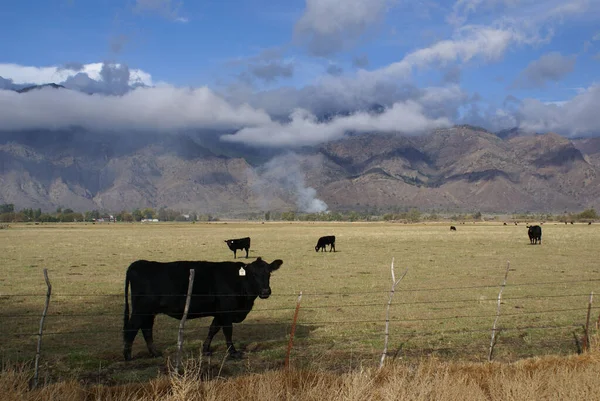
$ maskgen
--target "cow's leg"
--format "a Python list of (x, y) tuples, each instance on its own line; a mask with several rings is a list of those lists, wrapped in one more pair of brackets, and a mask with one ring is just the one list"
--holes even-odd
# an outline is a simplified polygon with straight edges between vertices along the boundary
[(155, 314), (150, 316), (143, 316), (143, 321), (141, 329), (147, 346), (149, 352), (152, 357), (158, 357), (162, 355), (155, 347), (153, 343), (153, 327), (155, 318)]
[(246, 258), (248, 258), (249, 254), (249, 248), (245, 248), (246, 254)]
[(232, 341), (233, 323), (231, 322), (227, 322), (222, 325), (222, 327), (226, 341), (227, 349), (228, 347), (229, 356), (233, 359), (239, 359), (243, 357), (243, 353), (236, 350)]
[(203, 355), (208, 356), (209, 356), (213, 353), (212, 352), (210, 348), (211, 343), (214, 337), (219, 331), (221, 328), (221, 326), (216, 317), (214, 317), (210, 327), (209, 328), (208, 334), (204, 342), (203, 347)]
[(332, 247), (334, 253), (335, 251), (336, 253), (335, 247), (335, 243), (333, 243), (331, 247)]
[(234, 254), (234, 259), (236, 259), (236, 253), (237, 249), (235, 249), (233, 250)]
[(124, 347), (124, 357), (126, 361), (131, 360), (132, 358), (132, 345), (137, 334), (142, 325), (141, 317), (137, 313), (134, 308), (131, 317), (129, 321), (124, 327), (123, 331)]

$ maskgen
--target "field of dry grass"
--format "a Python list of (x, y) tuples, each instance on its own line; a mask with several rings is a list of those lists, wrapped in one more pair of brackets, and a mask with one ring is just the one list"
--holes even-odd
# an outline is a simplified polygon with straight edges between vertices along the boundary
[(413, 365), (396, 362), (379, 371), (373, 368), (337, 374), (307, 370), (276, 370), (224, 379), (203, 376), (199, 361), (188, 360), (184, 375), (162, 375), (147, 382), (113, 386), (93, 385), (85, 386), (74, 380), (54, 383), (32, 391), (28, 390), (29, 371), (10, 369), (0, 372), (0, 388), (4, 389), (2, 399), (6, 401), (69, 401), (92, 400), (115, 401), (157, 401), (244, 400), (253, 401), (276, 400), (329, 400), (333, 401), (402, 400), (476, 401), (567, 400), (598, 400), (598, 377), (600, 373), (600, 352), (597, 348), (591, 352), (574, 356), (533, 358), (512, 363), (482, 363), (444, 362), (432, 357), (423, 360)]
[[(496, 299), (508, 260), (511, 264), (499, 324), (501, 330), (495, 350), (496, 361), (510, 362), (533, 356), (575, 353), (585, 320), (589, 295), (600, 283), (597, 245), (600, 238), (600, 226), (544, 224), (543, 246), (529, 246), (526, 227), (497, 223), (455, 224), (459, 230), (450, 233), (449, 224), (335, 223), (255, 223), (225, 222), (202, 224), (98, 224), (12, 225), (10, 229), (0, 231), (0, 332), (3, 338), (0, 354), (5, 364), (31, 360), (35, 354), (36, 336), (46, 291), (41, 268), (48, 267), (53, 293), (43, 343), (41, 377), (51, 382), (74, 378), (86, 383), (118, 384), (149, 380), (167, 372), (166, 358), (149, 359), (141, 335), (135, 341), (133, 362), (123, 363), (121, 336), (124, 273), (129, 264), (138, 259), (166, 261), (181, 260), (233, 260), (233, 256), (222, 240), (246, 236), (252, 237), (251, 258), (261, 256), (268, 261), (279, 258), (285, 262), (270, 280), (273, 294), (268, 300), (258, 300), (246, 321), (234, 327), (234, 343), (247, 353), (243, 361), (224, 361), (225, 343), (221, 333), (214, 340), (215, 355), (201, 364), (203, 374), (215, 377), (234, 377), (258, 374), (284, 375), (276, 372), (282, 367), (298, 291), (304, 291), (291, 362), (299, 371), (345, 373), (347, 380), (375, 380), (374, 376), (354, 376), (350, 373), (376, 366), (382, 349), (385, 311), (390, 283), (390, 262), (394, 257), (397, 276), (408, 267), (409, 271), (397, 290), (391, 312), (390, 360), (413, 365), (423, 358), (433, 356), (440, 361), (480, 362), (486, 359), (491, 327), (496, 313)], [(178, 321), (160, 315), (155, 326), (155, 342), (170, 358), (176, 347)], [(185, 349), (190, 355), (198, 355), (210, 319), (187, 321)], [(317, 237), (331, 234), (337, 235), (336, 253), (314, 253)], [(593, 308), (594, 323), (599, 309)]]

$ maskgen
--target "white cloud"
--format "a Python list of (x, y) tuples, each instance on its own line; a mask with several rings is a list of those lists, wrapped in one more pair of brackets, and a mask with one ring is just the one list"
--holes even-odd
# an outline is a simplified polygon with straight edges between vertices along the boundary
[(525, 99), (522, 101), (518, 111), (518, 117), (520, 121), (520, 127), (530, 131), (541, 132), (545, 132), (552, 131), (567, 136), (573, 136), (596, 135), (600, 134), (600, 113), (598, 113), (598, 104), (600, 104), (600, 84), (594, 84), (585, 91), (577, 95), (568, 101), (544, 103), (536, 99)]
[(194, 89), (182, 89), (169, 86), (162, 86), (154, 88), (138, 88), (120, 96), (108, 96), (99, 94), (89, 95), (69, 90), (47, 88), (22, 94), (12, 91), (0, 90), (0, 130), (59, 129), (77, 126), (93, 131), (113, 130), (122, 131), (130, 130), (155, 132), (160, 131), (167, 132), (176, 130), (193, 128), (236, 129), (268, 124), (272, 121), (266, 113), (246, 105), (233, 106), (205, 87)]
[(573, 71), (575, 64), (575, 57), (564, 56), (557, 52), (551, 52), (541, 56), (538, 60), (532, 61), (518, 76), (511, 87), (526, 89), (535, 88), (543, 88), (547, 82), (557, 82)]
[[(79, 73), (86, 73), (90, 79), (101, 80), (101, 72), (104, 63), (92, 63), (90, 64), (84, 64), (75, 69), (64, 68), (66, 66), (54, 66), (42, 67), (26, 66), (15, 64), (0, 64), (0, 76), (8, 79), (12, 79), (15, 84), (34, 84), (39, 85), (47, 83), (58, 83), (63, 82)], [(148, 86), (152, 86), (152, 78), (150, 74), (140, 69), (132, 69), (128, 71), (130, 75), (129, 82), (130, 85), (141, 84)], [(113, 64), (118, 68), (121, 64)]]
[(405, 134), (417, 134), (441, 127), (450, 126), (450, 121), (445, 118), (429, 118), (425, 115), (423, 106), (413, 100), (397, 103), (380, 114), (372, 114), (364, 112), (358, 112), (348, 116), (339, 116), (325, 122), (319, 122), (315, 116), (306, 110), (298, 109), (293, 112), (289, 123), (272, 122), (266, 125), (244, 128), (234, 134), (221, 136), (223, 140), (261, 146), (278, 147), (278, 146), (295, 147), (317, 144), (341, 138), (349, 131), (356, 132), (401, 132)]
[(342, 2), (335, 0), (306, 0), (306, 10), (295, 26), (295, 35), (298, 40), (306, 43), (310, 52), (318, 56), (325, 56), (333, 54), (352, 44), (381, 18), (385, 11), (387, 6), (393, 2), (389, 0), (346, 0)]

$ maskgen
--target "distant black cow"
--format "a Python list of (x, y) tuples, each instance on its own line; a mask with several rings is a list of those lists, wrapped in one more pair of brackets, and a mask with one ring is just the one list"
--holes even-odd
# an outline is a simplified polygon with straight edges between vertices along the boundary
[[(271, 295), (270, 274), (282, 265), (282, 260), (275, 260), (270, 264), (259, 258), (249, 264), (238, 262), (178, 261), (166, 263), (140, 260), (130, 264), (126, 274), (125, 289), (124, 326), (123, 331), (125, 360), (131, 360), (132, 345), (137, 333), (141, 328), (148, 350), (153, 357), (161, 355), (154, 346), (152, 330), (156, 314), (162, 313), (180, 320), (183, 315), (191, 268), (195, 270), (195, 277), (188, 315), (188, 319), (210, 316), (214, 317), (203, 345), (203, 353), (209, 356), (211, 352), (210, 345), (213, 338), (222, 327), (230, 356), (236, 358), (242, 356), (234, 347), (232, 340), (232, 324), (242, 322), (251, 310), (257, 296), (264, 300)], [(129, 313), (128, 290), (131, 285), (131, 317)]]
[(234, 253), (234, 258), (236, 258), (236, 251), (239, 250), (245, 250), (246, 252), (246, 258), (248, 258), (248, 254), (250, 247), (250, 241), (251, 243), (250, 237), (244, 237), (246, 238), (224, 240), (226, 241), (223, 241), (228, 244), (229, 249), (233, 251)]
[(333, 250), (335, 253), (335, 236), (331, 235), (332, 236), (324, 236), (319, 238), (316, 246), (315, 247), (315, 251), (318, 252), (320, 248), (323, 251), (325, 251), (327, 245), (330, 245), (330, 252)]
[(450, 226), (450, 230), (452, 231), (456, 231), (456, 227), (454, 226)]
[(508, 224), (505, 222), (502, 224), (505, 226)]
[(530, 241), (531, 244), (537, 244), (537, 243), (541, 244), (542, 242), (542, 230), (540, 226), (538, 225), (533, 225), (535, 226), (530, 226), (528, 229), (528, 234)]
[(593, 222), (588, 222), (588, 225), (591, 225), (592, 223)]

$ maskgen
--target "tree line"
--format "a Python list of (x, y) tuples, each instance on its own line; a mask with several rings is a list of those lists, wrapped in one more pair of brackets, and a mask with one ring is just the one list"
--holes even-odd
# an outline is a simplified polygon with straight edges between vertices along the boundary
[[(42, 212), (40, 208), (27, 208), (15, 211), (14, 204), (0, 204), (0, 222), (92, 222), (96, 221), (139, 222), (145, 219), (156, 219), (160, 221), (199, 221), (203, 222), (218, 221), (217, 217), (209, 214), (185, 213), (164, 207), (157, 210), (152, 208), (135, 209), (131, 211), (123, 210), (115, 214), (94, 210), (82, 212), (77, 212), (69, 208), (57, 208), (55, 212)], [(273, 211), (249, 213), (244, 217), (250, 220), (277, 221), (395, 221), (414, 223), (424, 221), (435, 221), (445, 219), (456, 221), (469, 221), (498, 220), (498, 217), (484, 217), (480, 211), (468, 214), (452, 214), (433, 212), (424, 213), (415, 208), (401, 210), (400, 206), (394, 211), (384, 213), (374, 208), (362, 211), (333, 211), (314, 213), (302, 213), (295, 211), (287, 211), (281, 212)], [(587, 222), (599, 219), (597, 212), (592, 208), (578, 213), (567, 213), (556, 215), (548, 213), (520, 213), (511, 215), (513, 221), (528, 221)]]

